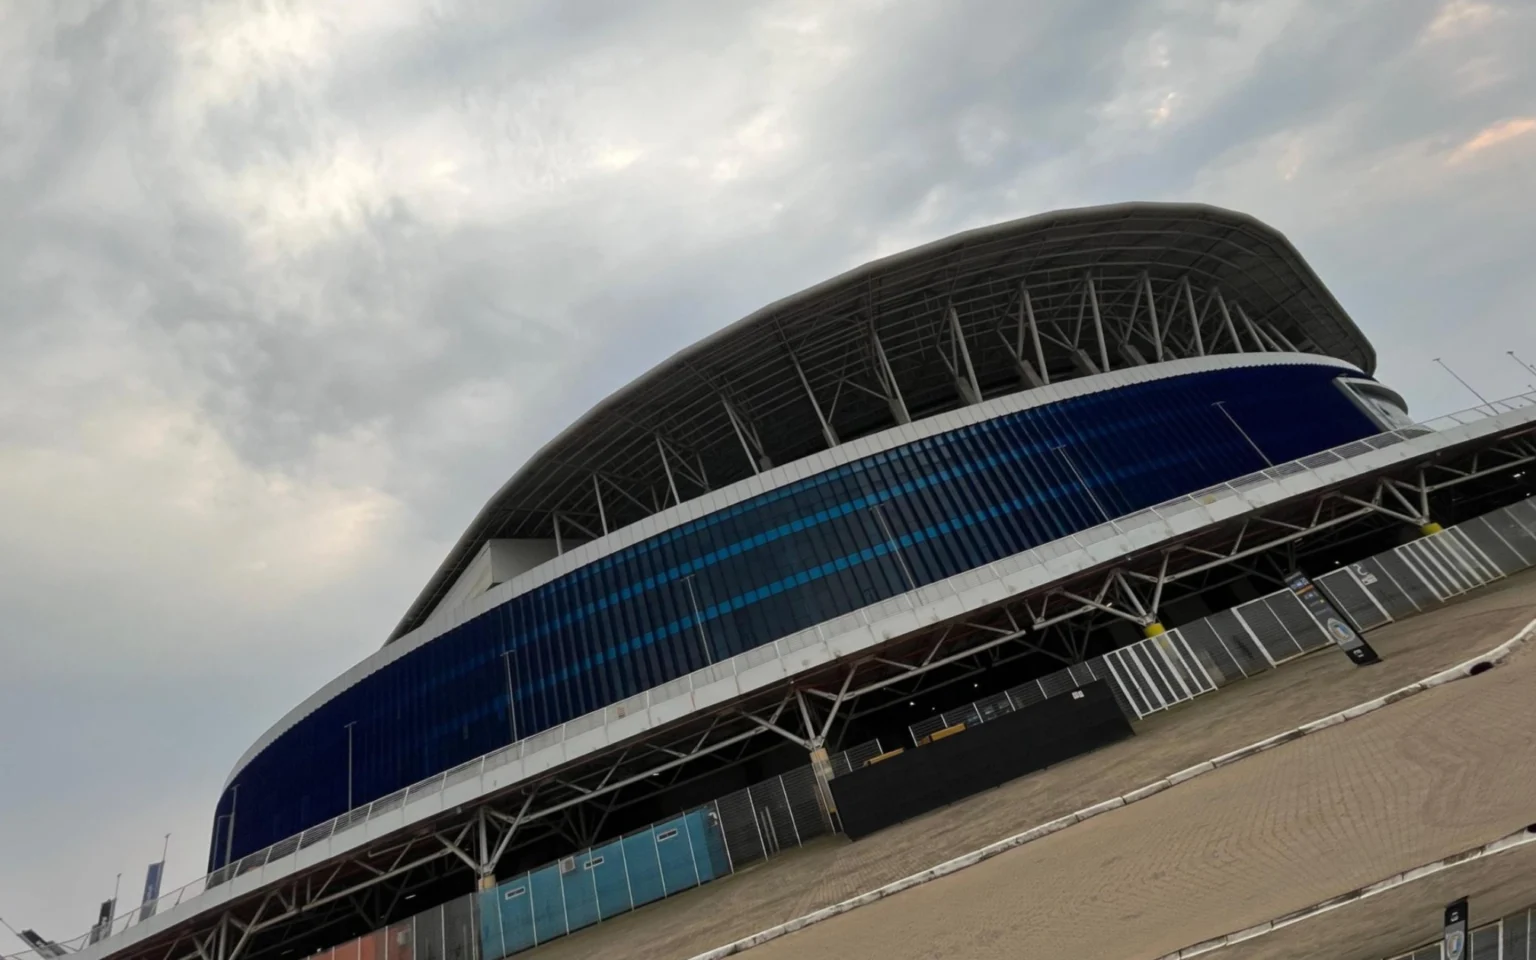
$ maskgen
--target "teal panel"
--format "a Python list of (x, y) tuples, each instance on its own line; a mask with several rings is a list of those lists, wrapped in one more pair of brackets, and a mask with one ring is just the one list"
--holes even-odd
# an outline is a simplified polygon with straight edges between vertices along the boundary
[(479, 939), (481, 960), (499, 960), (509, 952), (505, 948), (502, 935), (500, 902), (500, 888), (479, 891)]
[(666, 893), (653, 832), (648, 828), (643, 831), (624, 838), (622, 842), (625, 861), (634, 907), (664, 898)]
[(535, 934), (529, 876), (525, 874), (499, 885), (500, 915), (504, 955), (509, 955), (530, 948), (539, 942)]
[(697, 886), (700, 880), (691, 849), (691, 838), (687, 830), (685, 818), (679, 817), (655, 826), (656, 851), (660, 862), (665, 892), (669, 895)]
[(552, 864), (529, 873), (529, 894), (532, 899), (534, 930), (538, 943), (543, 943), (567, 933), (563, 892), (558, 864)]
[(594, 849), (591, 854), (592, 872), (596, 889), (600, 917), (606, 919), (631, 910), (632, 906), (629, 893), (629, 883), (625, 868), (622, 841), (616, 841)]
[(561, 876), (566, 919), (569, 931), (574, 931), (596, 923), (599, 919), (597, 894), (591, 868), (592, 854), (586, 851), (572, 857), (573, 868)]
[(690, 811), (684, 818), (692, 845), (692, 853), (698, 872), (700, 883), (708, 882), (730, 872), (718, 821), (712, 808)]

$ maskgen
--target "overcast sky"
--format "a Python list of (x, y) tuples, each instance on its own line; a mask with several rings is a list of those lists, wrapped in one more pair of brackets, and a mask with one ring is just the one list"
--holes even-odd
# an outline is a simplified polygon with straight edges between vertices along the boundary
[[(1476, 402), (1430, 361), (1438, 355), (1493, 397), (1529, 389), (1507, 349), (1536, 364), (1536, 7), (1527, 0), (1251, 0), (648, 2), (616, 0), (100, 4), (15, 0), (0, 7), (0, 917), (60, 939), (84, 932), (121, 871), (127, 901), (171, 832), (168, 887), (202, 873), (216, 792), (242, 750), (289, 707), (378, 646), (476, 510), (531, 451), (594, 401), (691, 341), (781, 296), (886, 253), (978, 225), (1063, 207), (1138, 199), (1203, 201), (1249, 212), (1285, 231), (1379, 349), (1381, 375), (1427, 417)], [(0, 930), (0, 953), (21, 946)]]

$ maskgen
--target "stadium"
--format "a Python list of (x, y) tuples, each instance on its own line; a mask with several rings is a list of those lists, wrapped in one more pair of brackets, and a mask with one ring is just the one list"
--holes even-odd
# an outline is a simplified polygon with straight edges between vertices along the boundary
[[(136, 909), (117, 911), (71, 950), (98, 957), (222, 960), (313, 954), (494, 960), (729, 874), (813, 837), (871, 821), (852, 783), (900, 749), (918, 757), (962, 730), (1069, 711), (1102, 699), (1131, 733), (1139, 719), (1342, 640), (1289, 583), (1310, 577), (1353, 635), (1413, 613), (1536, 562), (1535, 399), (1520, 397), (1417, 425), (1398, 392), (1375, 378), (1375, 349), (1294, 247), (1274, 229), (1244, 214), (1199, 205), (1135, 203), (1050, 213), (970, 231), (871, 263), (765, 307), (680, 352), (607, 398), (540, 449), (488, 500), (379, 649), (279, 719), (235, 764), (216, 806), (205, 879)], [(1060, 757), (1095, 748), (1061, 733)]]

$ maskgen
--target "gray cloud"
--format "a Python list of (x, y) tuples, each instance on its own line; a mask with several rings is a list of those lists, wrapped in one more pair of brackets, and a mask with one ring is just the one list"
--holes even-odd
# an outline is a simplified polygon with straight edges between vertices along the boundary
[(1285, 229), (1381, 348), (1381, 373), (1428, 416), (1472, 401), (1427, 361), (1438, 354), (1497, 395), (1525, 386), (1506, 348), (1536, 362), (1529, 252), (1536, 240), (1536, 72), (1527, 64), (1536, 16), (1522, 3), (1415, 0), (1389, 5), (1283, 0), (1247, 3), (765, 3), (398, 3), (275, 6), (62, 4), (11, 16), (0, 42), (0, 602), (0, 730), (0, 781), (29, 785), (0, 798), (0, 912), (59, 937), (83, 930), (120, 869), (133, 879), (173, 830), (171, 882), (190, 880), (202, 862), (214, 792), (243, 747), (293, 703), (377, 645), (478, 506), (532, 450), (602, 396), (691, 341), (768, 302), (868, 259), (968, 227), (1063, 206), (1138, 198), (1200, 200), (1245, 209)]

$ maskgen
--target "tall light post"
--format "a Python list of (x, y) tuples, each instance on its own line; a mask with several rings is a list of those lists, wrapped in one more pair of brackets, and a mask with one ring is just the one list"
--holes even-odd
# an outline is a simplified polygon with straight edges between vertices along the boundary
[(357, 722), (353, 721), (345, 725), (347, 733), (347, 811), (353, 810), (354, 789), (354, 728)]
[(1465, 387), (1485, 406), (1489, 404), (1488, 400), (1484, 397), (1469, 383), (1457, 374), (1440, 358), (1433, 358), (1433, 362), (1439, 365), (1449, 374)]
[(518, 742), (518, 730), (515, 709), (514, 689), (511, 664), (510, 658), (512, 651), (508, 650), (502, 653), (505, 670), (505, 676), (508, 698), (508, 715), (511, 739), (512, 744)]
[(1506, 353), (1509, 356), (1526, 371), (1536, 376), (1536, 368), (1519, 357), (1511, 350), (1507, 350)]
[(1226, 408), (1225, 401), (1216, 401), (1211, 406), (1217, 408), (1260, 457), (1266, 465), (1272, 467), (1274, 464), (1261, 448)]
[(231, 861), (233, 841), (238, 800), (238, 792), (239, 784), (235, 784), (231, 789), (231, 810), (228, 816), (225, 839), (225, 859), (224, 864), (227, 868)]
[(901, 546), (883, 513), (882, 504), (876, 503), (871, 509), (877, 520), (886, 541), (891, 547), (898, 561), (899, 566), (905, 578), (909, 590), (915, 590), (917, 586), (907, 562)]
[(1050, 448), (1059, 453), (1102, 516), (1105, 522), (1112, 523), (1112, 519), (1067, 452), (1064, 444)]

